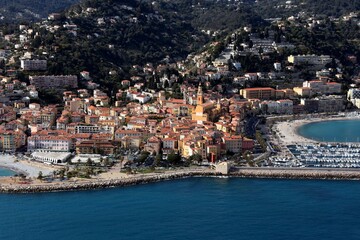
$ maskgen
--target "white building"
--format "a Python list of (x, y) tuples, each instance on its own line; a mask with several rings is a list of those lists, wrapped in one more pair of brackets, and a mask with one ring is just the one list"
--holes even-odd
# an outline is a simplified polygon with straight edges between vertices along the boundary
[(37, 151), (31, 154), (32, 158), (37, 161), (46, 162), (56, 164), (61, 164), (66, 162), (71, 157), (71, 153), (57, 152), (56, 152)]
[(320, 80), (314, 80), (312, 81), (307, 81), (303, 82), (303, 87), (308, 88), (310, 88), (313, 93), (328, 94), (336, 94), (341, 93), (342, 87), (343, 86), (339, 83), (333, 82), (328, 82), (326, 83)]
[(41, 135), (36, 135), (28, 138), (28, 142), (27, 147), (30, 152), (41, 149), (41, 150), (54, 151), (70, 152), (71, 151), (72, 143), (71, 139), (59, 136)]
[(29, 93), (30, 97), (34, 98), (38, 98), (38, 91), (31, 90), (30, 92), (29, 90)]
[(284, 99), (286, 100), (270, 101), (272, 100), (261, 102), (259, 106), (262, 110), (264, 113), (271, 114), (292, 114), (293, 112), (293, 101), (288, 99)]
[(358, 88), (351, 88), (353, 89), (349, 89), (347, 95), (347, 99), (352, 103), (358, 108), (360, 108), (360, 89)]
[(95, 125), (77, 125), (75, 128), (75, 132), (78, 134), (79, 133), (100, 133), (100, 127)]
[(288, 58), (288, 62), (293, 64), (296, 65), (304, 64), (317, 65), (322, 65), (324, 66), (332, 61), (332, 58), (328, 55), (319, 55), (321, 56), (313, 55), (295, 55), (297, 56), (290, 55)]
[(274, 65), (274, 69), (277, 71), (281, 71), (282, 67), (281, 68), (281, 63), (277, 62), (275, 62)]

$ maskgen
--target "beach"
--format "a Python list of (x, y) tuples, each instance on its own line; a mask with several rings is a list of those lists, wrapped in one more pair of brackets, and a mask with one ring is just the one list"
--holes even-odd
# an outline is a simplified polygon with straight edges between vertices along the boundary
[(281, 121), (277, 122), (273, 125), (272, 130), (276, 132), (276, 141), (282, 145), (301, 144), (312, 143), (316, 143), (320, 142), (299, 135), (298, 130), (303, 125), (316, 122), (326, 121), (349, 120), (359, 120), (360, 118), (357, 116), (336, 116), (316, 117), (307, 116), (303, 118), (295, 120)]
[(278, 139), (282, 144), (291, 145), (289, 144), (309, 143), (315, 143), (316, 141), (303, 137), (297, 133), (298, 129), (298, 128), (305, 124), (306, 124), (310, 123), (315, 121), (314, 120), (306, 119), (299, 119), (301, 120), (288, 121), (280, 122), (276, 123), (273, 127), (273, 129), (276, 133), (278, 137)]
[(31, 178), (36, 177), (37, 177), (40, 171), (44, 174), (42, 175), (48, 175), (53, 173), (53, 171), (59, 169), (59, 167), (58, 166), (54, 166), (46, 165), (45, 164), (27, 160), (17, 160), (16, 156), (0, 154), (0, 167), (2, 168), (6, 168), (14, 171), (18, 173), (22, 173)]

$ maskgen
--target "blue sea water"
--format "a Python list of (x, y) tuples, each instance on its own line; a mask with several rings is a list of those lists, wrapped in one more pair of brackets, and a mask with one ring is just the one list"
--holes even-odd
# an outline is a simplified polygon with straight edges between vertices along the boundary
[(0, 177), (9, 176), (13, 176), (15, 173), (16, 175), (16, 173), (10, 170), (4, 168), (0, 168)]
[(0, 239), (111, 239), (204, 239), (208, 240), (237, 239), (263, 240), (268, 239), (299, 239), (304, 240), (335, 239), (358, 240), (360, 236), (360, 184), (356, 181), (294, 180), (271, 180), (231, 178), (227, 179), (211, 178), (192, 178), (137, 186), (90, 191), (32, 194), (0, 194)]
[(329, 121), (317, 122), (306, 124), (302, 126), (298, 129), (298, 133), (303, 136), (307, 138), (319, 141), (332, 142), (360, 142), (360, 120), (337, 120), (335, 121)]

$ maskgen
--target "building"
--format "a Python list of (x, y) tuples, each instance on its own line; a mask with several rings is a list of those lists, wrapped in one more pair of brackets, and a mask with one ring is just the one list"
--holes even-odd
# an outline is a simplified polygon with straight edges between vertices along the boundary
[(310, 87), (294, 87), (293, 90), (298, 96), (305, 97), (311, 97), (313, 95)]
[(277, 71), (281, 71), (282, 70), (281, 63), (277, 62), (275, 62), (274, 65), (274, 69)]
[(100, 127), (96, 125), (88, 125), (84, 124), (80, 124), (75, 126), (75, 132), (76, 134), (81, 133), (100, 133)]
[(225, 146), (225, 150), (234, 153), (241, 153), (242, 151), (242, 137), (239, 135), (232, 135), (234, 136), (227, 137), (223, 137), (223, 141)]
[(112, 144), (112, 141), (106, 140), (85, 140), (87, 141), (83, 141), (76, 143), (76, 153), (79, 154), (94, 154), (109, 155), (113, 155), (115, 152), (116, 148), (117, 147)]
[(347, 95), (347, 100), (351, 102), (352, 104), (358, 108), (360, 107), (360, 89), (356, 88), (351, 88), (353, 89), (349, 89)]
[[(320, 80), (314, 80), (310, 81), (307, 81), (303, 82), (303, 88), (310, 88), (311, 92), (311, 93), (328, 94), (337, 94), (341, 93), (342, 89), (342, 85), (340, 83), (332, 82), (324, 82)], [(296, 88), (296, 90), (299, 90), (299, 88)], [(294, 90), (295, 92), (295, 87)]]
[(270, 114), (292, 114), (293, 112), (293, 101), (291, 100), (285, 99), (287, 100), (269, 101), (265, 101), (261, 102), (259, 106), (263, 113)]
[(262, 87), (260, 88), (249, 88), (241, 89), (240, 91), (240, 95), (247, 99), (254, 99), (267, 100), (275, 98), (275, 89), (267, 87)]
[(20, 59), (21, 65), (21, 69), (25, 70), (26, 71), (43, 71), (47, 69), (47, 60), (36, 60), (22, 59), (21, 61)]
[(201, 85), (199, 85), (197, 93), (197, 104), (195, 110), (193, 111), (191, 116), (193, 121), (197, 121), (198, 123), (202, 123), (209, 120), (209, 113), (215, 114), (215, 112), (211, 110), (215, 109), (215, 105), (217, 105), (210, 102), (204, 103), (203, 93)]
[(154, 136), (152, 137), (150, 137), (144, 147), (144, 150), (150, 152), (150, 153), (154, 153), (159, 154), (159, 153), (161, 149), (161, 140), (158, 138)]
[(25, 145), (26, 141), (26, 136), (24, 132), (20, 131), (7, 131), (1, 130), (0, 133), (0, 151), (5, 152), (14, 152), (19, 148)]
[(352, 88), (348, 90), (347, 97), (348, 100), (355, 99), (360, 99), (360, 89), (358, 88)]
[(297, 56), (290, 55), (288, 58), (288, 62), (293, 64), (296, 65), (304, 64), (315, 65), (319, 65), (324, 66), (332, 61), (332, 58), (328, 55), (319, 55), (321, 56), (313, 55), (295, 55)]
[(133, 137), (137, 137), (141, 138), (144, 134), (144, 133), (139, 131), (133, 130), (128, 130), (118, 129), (117, 131), (116, 129), (115, 136), (115, 141), (121, 141), (122, 138), (126, 136)]
[(174, 151), (174, 152), (178, 150), (178, 140), (174, 138), (163, 138), (162, 141), (162, 148), (163, 154), (168, 154)]
[(70, 152), (72, 149), (72, 143), (71, 139), (66, 137), (53, 135), (36, 135), (28, 138), (28, 142), (27, 146), (29, 152), (32, 152), (36, 150), (56, 151), (63, 152)]
[(67, 88), (65, 87), (73, 88), (77, 88), (78, 86), (78, 81), (77, 76), (73, 75), (60, 75), (56, 76), (52, 75), (53, 76), (48, 75), (44, 75), (44, 76), (29, 76), (30, 84), (35, 86), (37, 88), (51, 89), (54, 88)]
[(31, 154), (32, 158), (36, 160), (37, 161), (46, 162), (54, 164), (61, 164), (66, 162), (71, 157), (71, 153), (65, 152), (52, 152), (40, 151), (36, 151)]
[(322, 97), (311, 99), (301, 99), (301, 106), (302, 104), (304, 106), (304, 110), (309, 113), (318, 112), (338, 112), (343, 111), (345, 107), (344, 103), (344, 99), (340, 96), (325, 96), (327, 97)]

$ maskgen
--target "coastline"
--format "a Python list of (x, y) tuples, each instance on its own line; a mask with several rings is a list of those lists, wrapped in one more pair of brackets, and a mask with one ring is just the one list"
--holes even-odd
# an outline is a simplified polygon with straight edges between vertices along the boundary
[[(48, 192), (71, 191), (98, 189), (116, 187), (122, 187), (134, 185), (151, 183), (192, 177), (218, 177), (261, 178), (284, 179), (317, 179), (340, 180), (360, 180), (360, 170), (356, 169), (336, 168), (327, 169), (323, 168), (279, 168), (275, 167), (239, 168), (232, 169), (230, 173), (226, 175), (218, 173), (214, 170), (202, 168), (174, 170), (161, 173), (155, 173), (128, 175), (120, 172), (116, 167), (107, 172), (90, 179), (73, 179), (64, 181), (44, 182), (35, 179), (40, 171), (47, 175), (52, 173), (57, 168), (54, 166), (45, 166), (40, 163), (25, 160), (15, 161), (16, 157), (9, 155), (3, 155), (0, 161), (0, 167), (5, 168), (18, 173), (22, 173), (33, 179), (29, 181), (17, 181), (17, 179), (12, 177), (0, 177), (0, 193), (33, 193)], [(299, 128), (305, 124), (324, 121), (349, 120), (360, 120), (360, 117), (345, 117), (338, 116), (330, 118), (306, 118), (295, 120), (278, 122), (273, 125), (273, 129), (276, 132), (275, 139), (281, 146), (285, 147), (290, 144), (313, 143), (319, 143), (319, 141), (315, 141), (301, 136), (298, 132)]]
[(54, 183), (22, 184), (0, 184), (0, 193), (33, 193), (56, 192), (68, 191), (91, 190), (118, 187), (122, 187), (166, 181), (178, 179), (182, 179), (192, 177), (227, 177), (250, 178), (279, 179), (307, 179), (330, 180), (360, 180), (360, 171), (353, 169), (315, 169), (293, 168), (283, 168), (279, 169), (275, 168), (238, 168), (226, 175), (214, 171), (206, 170), (180, 171), (168, 173), (154, 174), (142, 174), (120, 179), (115, 179), (101, 180), (95, 179), (75, 181), (72, 180), (68, 181)]
[[(55, 170), (58, 168), (54, 166), (46, 166), (43, 164), (35, 162), (31, 162), (27, 160), (17, 160), (16, 156), (8, 155), (1, 155), (0, 158), (0, 168), (8, 169), (18, 174), (22, 173), (23, 174), (28, 177), (37, 177), (40, 170), (41, 171), (42, 171), (44, 175), (46, 175), (50, 174)], [(2, 178), (4, 177), (0, 177), (0, 179)]]
[(272, 128), (276, 133), (277, 140), (284, 145), (298, 144), (307, 143), (321, 143), (322, 141), (315, 140), (308, 138), (304, 137), (300, 135), (299, 130), (302, 126), (310, 123), (323, 122), (331, 121), (354, 120), (360, 120), (360, 117), (356, 117), (350, 116), (351, 117), (343, 116), (335, 116), (328, 118), (323, 117), (311, 118), (307, 117), (305, 118), (287, 121), (281, 121), (274, 123)]

